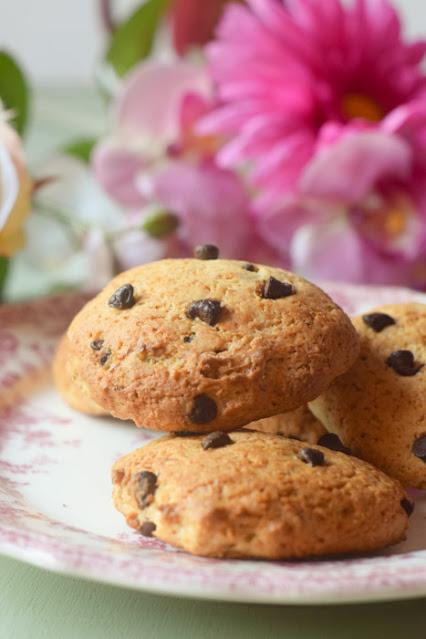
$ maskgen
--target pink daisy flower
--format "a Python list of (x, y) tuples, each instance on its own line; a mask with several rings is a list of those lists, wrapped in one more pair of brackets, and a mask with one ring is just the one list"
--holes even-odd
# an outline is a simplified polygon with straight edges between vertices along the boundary
[(203, 122), (203, 131), (225, 134), (230, 140), (219, 153), (218, 159), (223, 166), (232, 167), (249, 164), (250, 181), (259, 191), (258, 206), (267, 210), (281, 201), (282, 197), (295, 188), (305, 167), (323, 145), (331, 142), (330, 128), (366, 124), (383, 127), (387, 132), (400, 131), (411, 121), (411, 134), (425, 154), (426, 138), (423, 133), (419, 141), (412, 113), (426, 110), (426, 78), (420, 66), (426, 51), (426, 41), (407, 43), (402, 38), (400, 21), (396, 12), (385, 0), (354, 0), (348, 8), (337, 0), (249, 0), (246, 6), (238, 4), (229, 6), (219, 27), (216, 41), (207, 47), (212, 73), (216, 82), (220, 107)]

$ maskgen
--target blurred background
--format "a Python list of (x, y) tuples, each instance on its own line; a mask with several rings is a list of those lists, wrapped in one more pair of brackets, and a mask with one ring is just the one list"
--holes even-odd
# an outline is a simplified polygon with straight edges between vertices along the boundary
[[(30, 204), (0, 211), (0, 298), (10, 301), (79, 288), (95, 292), (118, 271), (150, 260), (188, 255), (196, 243), (217, 242), (223, 256), (281, 265), (315, 280), (337, 280), (358, 284), (400, 285), (426, 289), (426, 81), (425, 64), (426, 3), (415, 0), (309, 0), (306, 15), (299, 1), (266, 0), (263, 11), (252, 0), (203, 0), (39, 0), (0, 0), (0, 99), (19, 116), (24, 81), (27, 104), (26, 126), (19, 128), (28, 175), (22, 179), (22, 161), (5, 145)], [(2, 66), (1, 51), (11, 55), (20, 69)], [(7, 161), (0, 169), (0, 182), (8, 173)], [(212, 36), (220, 14), (224, 27)], [(253, 114), (253, 96), (258, 96)]]
[[(0, 24), (0, 41), (5, 48), (13, 51), (25, 68), (30, 72), (33, 83), (41, 87), (68, 87), (72, 85), (90, 87), (93, 83), (93, 72), (105, 45), (106, 40), (99, 16), (99, 3), (95, 0), (74, 0), (70, 2), (63, 0), (39, 0), (33, 3), (26, 0), (0, 0), (1, 19)], [(426, 21), (426, 3), (421, 0), (395, 0), (394, 5), (398, 7), (404, 17), (408, 34), (415, 36), (424, 36)], [(114, 5), (117, 17), (124, 16), (140, 4), (137, 0), (115, 0)]]

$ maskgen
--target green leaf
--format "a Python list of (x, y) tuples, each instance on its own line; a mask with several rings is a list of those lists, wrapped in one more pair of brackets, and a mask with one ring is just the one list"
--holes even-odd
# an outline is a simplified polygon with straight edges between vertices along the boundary
[(70, 142), (61, 149), (63, 153), (81, 160), (86, 163), (89, 163), (92, 151), (97, 141), (97, 138), (81, 138)]
[(0, 256), (0, 303), (1, 303), (3, 295), (2, 295), (8, 272), (9, 264), (9, 258), (8, 258), (4, 256)]
[(168, 236), (175, 232), (179, 224), (179, 219), (174, 215), (166, 211), (158, 211), (148, 216), (143, 222), (142, 227), (145, 232), (153, 238), (160, 239)]
[(169, 4), (170, 0), (149, 0), (140, 7), (122, 24), (117, 28), (112, 37), (106, 56), (107, 61), (111, 63), (117, 74), (121, 76), (126, 74), (134, 65), (149, 55), (154, 41), (154, 37), (160, 22)]
[(0, 97), (4, 105), (8, 109), (13, 110), (14, 116), (11, 121), (14, 126), (22, 136), (27, 123), (29, 111), (29, 102), (30, 90), (26, 79), (21, 69), (12, 57), (4, 51), (0, 51)]

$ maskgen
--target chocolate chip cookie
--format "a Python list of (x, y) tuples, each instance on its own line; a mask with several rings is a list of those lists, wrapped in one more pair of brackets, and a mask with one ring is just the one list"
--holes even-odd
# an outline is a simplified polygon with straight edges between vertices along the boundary
[(314, 444), (318, 443), (319, 438), (328, 432), (321, 423), (312, 413), (306, 405), (295, 410), (253, 422), (243, 428), (274, 434), (280, 434), (285, 436)]
[(92, 400), (105, 411), (122, 419), (132, 419), (140, 426), (167, 431), (185, 430), (204, 432), (233, 429), (255, 420), (295, 409), (317, 396), (339, 375), (351, 366), (358, 354), (358, 338), (347, 316), (325, 293), (302, 278), (280, 269), (230, 260), (216, 259), (210, 249), (202, 259), (165, 260), (140, 266), (119, 275), (76, 316), (68, 331), (68, 337), (80, 364), (79, 375)]
[(426, 306), (417, 302), (384, 306), (353, 320), (361, 339), (360, 357), (352, 368), (338, 379), (317, 399), (310, 403), (310, 408), (328, 430), (338, 434), (346, 445), (357, 455), (367, 460), (408, 486), (426, 489)]
[(52, 369), (54, 382), (58, 391), (66, 403), (74, 409), (78, 411), (91, 415), (98, 416), (108, 414), (105, 410), (99, 406), (91, 399), (82, 379), (79, 373), (79, 358), (75, 356), (71, 348), (68, 338), (64, 336), (59, 343), (54, 356)]
[(375, 550), (397, 542), (403, 539), (412, 505), (398, 482), (357, 458), (316, 446), (265, 433), (244, 431), (218, 432), (203, 435), (192, 435), (185, 437), (163, 437), (127, 455), (116, 462), (112, 471), (114, 504), (125, 517), (128, 524), (146, 536), (152, 536), (197, 555), (216, 557), (259, 557), (271, 559), (331, 555)]

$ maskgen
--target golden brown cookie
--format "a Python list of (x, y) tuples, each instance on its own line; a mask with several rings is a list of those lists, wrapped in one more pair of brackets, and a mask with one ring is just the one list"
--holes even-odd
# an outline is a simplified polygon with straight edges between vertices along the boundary
[(311, 409), (329, 431), (337, 433), (345, 444), (357, 455), (367, 460), (408, 486), (426, 489), (426, 306), (418, 303), (408, 303), (381, 307), (353, 320), (361, 339), (361, 355), (351, 370), (337, 379), (320, 397), (310, 404)]
[(327, 432), (319, 420), (314, 416), (306, 405), (293, 411), (262, 419), (248, 424), (243, 428), (274, 434), (280, 434), (285, 436), (314, 444), (318, 442), (319, 438)]
[(294, 274), (274, 268), (228, 260), (179, 259), (146, 264), (119, 275), (76, 316), (68, 331), (68, 336), (81, 363), (79, 374), (93, 401), (115, 417), (135, 420), (137, 425), (165, 431), (187, 430), (203, 432), (235, 428), (254, 420), (295, 409), (315, 397), (352, 364), (358, 352), (358, 338), (349, 319), (321, 290)]
[(99, 406), (90, 398), (81, 378), (78, 374), (79, 364), (79, 360), (72, 351), (69, 341), (65, 335), (60, 341), (58, 345), (54, 356), (52, 370), (55, 384), (58, 391), (66, 403), (76, 410), (91, 415), (105, 415), (106, 411)]
[(146, 536), (151, 535), (194, 554), (215, 557), (261, 557), (271, 559), (329, 555), (371, 551), (403, 540), (412, 506), (399, 483), (359, 459), (318, 446), (308, 447), (303, 443), (278, 436), (256, 432), (237, 432), (184, 437), (163, 437), (121, 458), (113, 467), (114, 505), (125, 517), (128, 524)]

